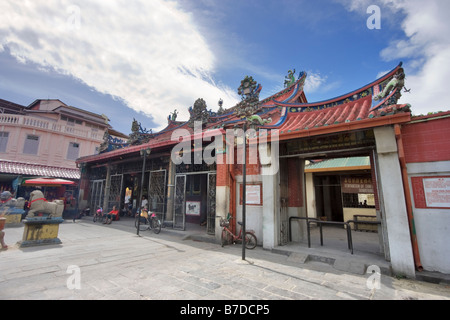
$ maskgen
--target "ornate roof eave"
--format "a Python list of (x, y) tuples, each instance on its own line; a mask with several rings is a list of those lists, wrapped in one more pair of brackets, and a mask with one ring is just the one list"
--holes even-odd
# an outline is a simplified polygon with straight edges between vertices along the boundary
[(265, 105), (271, 101), (276, 102), (278, 101), (276, 99), (285, 94), (291, 92), (291, 93), (287, 98), (283, 100), (284, 102), (293, 101), (297, 99), (303, 92), (304, 83), (306, 79), (307, 73), (303, 71), (300, 74), (299, 78), (293, 84), (279, 92), (260, 101), (261, 105), (264, 107), (269, 107), (272, 105)]
[(118, 158), (122, 156), (129, 156), (133, 154), (139, 155), (140, 150), (149, 147), (152, 149), (158, 149), (177, 144), (177, 141), (166, 140), (161, 142), (154, 143), (150, 142), (139, 145), (134, 145), (119, 149), (99, 154), (82, 157), (77, 159), (76, 162), (78, 164), (85, 163), (102, 162), (106, 163), (108, 160)]
[(396, 124), (407, 123), (411, 120), (411, 113), (399, 113), (386, 117), (378, 117), (370, 119), (369, 118), (356, 121), (348, 122), (341, 123), (330, 126), (323, 126), (300, 130), (293, 130), (286, 132), (280, 131), (278, 138), (280, 141), (314, 136), (321, 135), (352, 131), (356, 130), (367, 129), (383, 126)]
[(264, 125), (262, 129), (279, 129), (280, 137), (291, 138), (304, 134), (311, 135), (330, 133), (335, 129), (337, 133), (343, 128), (350, 130), (361, 129), (394, 123), (403, 123), (411, 119), (410, 104), (397, 104), (403, 85), (404, 75), (401, 62), (397, 67), (378, 79), (363, 87), (341, 96), (324, 101), (307, 104), (275, 101), (272, 106), (280, 108), (278, 120), (274, 123)]
[[(303, 71), (297, 80), (280, 92), (260, 101), (256, 100), (250, 104), (254, 107), (252, 113), (245, 116), (237, 112), (242, 102), (220, 114), (212, 114), (209, 110), (209, 120), (203, 124), (202, 136), (206, 134), (212, 135), (211, 130), (223, 130), (241, 125), (246, 121), (253, 121), (252, 117), (261, 120), (263, 115), (275, 117), (274, 123), (264, 123), (258, 127), (264, 129), (275, 129), (292, 128), (292, 130), (281, 131), (283, 139), (305, 134), (310, 135), (322, 134), (326, 132), (336, 132), (358, 128), (372, 127), (396, 121), (403, 122), (410, 119), (409, 105), (398, 105), (392, 101), (402, 88), (391, 84), (393, 78), (401, 68), (402, 62), (397, 67), (374, 81), (352, 92), (330, 99), (313, 103), (300, 103), (295, 101), (306, 101), (303, 90), (306, 75)], [(153, 149), (162, 149), (175, 145), (179, 141), (172, 141), (168, 135), (174, 130), (179, 128), (187, 129), (195, 140), (189, 121), (184, 122), (169, 120), (168, 125), (160, 131), (155, 133), (136, 132), (144, 138), (125, 148), (77, 159), (77, 163), (88, 162), (100, 162), (125, 155), (132, 155), (149, 146)], [(325, 117), (314, 126), (306, 127), (294, 127), (299, 120), (290, 119), (290, 125), (286, 126), (287, 119), (301, 113), (318, 115), (322, 113)], [(336, 113), (352, 110), (345, 122), (336, 122), (334, 117)], [(373, 89), (376, 85), (383, 93), (381, 100), (370, 99), (376, 96)], [(383, 90), (383, 85), (388, 88), (388, 79), (392, 91)]]
[(280, 101), (273, 99), (274, 105), (281, 107), (301, 107), (305, 108), (310, 107), (314, 107), (336, 103), (352, 97), (356, 95), (364, 92), (378, 84), (380, 84), (394, 76), (402, 66), (402, 61), (396, 67), (381, 77), (366, 85), (360, 88), (339, 96), (329, 99), (316, 102), (308, 103), (294, 103), (286, 101)]

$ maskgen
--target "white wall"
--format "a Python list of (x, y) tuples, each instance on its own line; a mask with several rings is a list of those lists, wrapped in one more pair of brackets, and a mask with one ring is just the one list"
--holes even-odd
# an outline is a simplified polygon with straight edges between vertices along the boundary
[[(261, 245), (263, 241), (263, 214), (264, 198), (262, 198), (263, 204), (262, 206), (254, 205), (246, 205), (246, 229), (250, 229), (254, 231), (258, 241), (258, 244)], [(240, 191), (242, 183), (242, 175), (240, 176), (236, 176), (236, 206), (237, 210), (236, 215), (236, 221), (232, 222), (236, 224), (236, 232), (239, 232), (241, 226), (237, 224), (238, 221), (242, 223), (242, 213), (243, 207), (240, 203)], [(247, 175), (246, 180), (247, 184), (257, 183), (261, 183), (261, 175)], [(262, 187), (264, 191), (264, 186), (262, 186)]]
[(377, 162), (377, 168), (379, 180), (379, 188), (380, 204), (383, 208), (384, 219), (388, 235), (391, 263), (394, 273), (412, 278), (415, 278), (415, 270), (409, 226), (400, 165), (397, 151), (397, 147), (394, 129), (391, 127), (374, 128), (376, 142)]
[[(423, 268), (428, 271), (436, 271), (444, 273), (450, 273), (450, 209), (416, 208), (414, 202), (414, 197), (412, 188), (410, 187), (412, 202), (413, 200), (413, 211), (420, 257)], [(438, 161), (440, 162), (416, 163), (407, 163), (407, 170), (411, 186), (411, 177), (422, 176), (450, 176), (450, 161)]]

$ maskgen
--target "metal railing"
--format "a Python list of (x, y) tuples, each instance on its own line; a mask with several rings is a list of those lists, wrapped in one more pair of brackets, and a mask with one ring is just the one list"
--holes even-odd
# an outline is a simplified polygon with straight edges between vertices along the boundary
[(323, 247), (323, 230), (322, 225), (342, 225), (346, 229), (348, 249), (350, 250), (351, 254), (353, 254), (353, 243), (350, 223), (354, 223), (355, 225), (362, 224), (370, 224), (377, 225), (382, 223), (379, 221), (369, 221), (354, 219), (356, 220), (349, 220), (345, 222), (329, 221), (323, 221), (316, 218), (304, 217), (298, 217), (294, 216), (289, 218), (289, 240), (292, 241), (291, 224), (292, 220), (305, 220), (307, 226), (308, 248), (311, 248), (311, 233), (310, 228), (311, 230), (310, 224), (313, 223), (317, 224), (319, 226), (320, 236), (320, 243)]
[(96, 140), (101, 141), (103, 140), (103, 132), (96, 132), (90, 129), (75, 127), (72, 125), (68, 125), (66, 121), (62, 123), (56, 121), (40, 119), (35, 117), (29, 116), (20, 115), (12, 114), (0, 114), (0, 124), (3, 125), (20, 126), (26, 128), (34, 128), (58, 133), (69, 134), (83, 138)]

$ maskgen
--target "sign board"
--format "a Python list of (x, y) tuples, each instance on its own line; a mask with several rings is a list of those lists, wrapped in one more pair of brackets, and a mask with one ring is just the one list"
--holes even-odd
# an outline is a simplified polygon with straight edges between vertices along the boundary
[(450, 207), (450, 178), (446, 177), (441, 177), (437, 178), (423, 178), (423, 185), (426, 203), (427, 207)]
[[(262, 186), (261, 182), (256, 184), (247, 184), (246, 187), (246, 204), (249, 205), (262, 205)], [(242, 206), (242, 192), (243, 186), (241, 183), (240, 188), (240, 203)]]
[(341, 176), (341, 189), (342, 193), (368, 194), (373, 194), (374, 192), (373, 188), (372, 179), (369, 177)]
[(201, 201), (186, 201), (186, 215), (191, 215), (200, 216)]

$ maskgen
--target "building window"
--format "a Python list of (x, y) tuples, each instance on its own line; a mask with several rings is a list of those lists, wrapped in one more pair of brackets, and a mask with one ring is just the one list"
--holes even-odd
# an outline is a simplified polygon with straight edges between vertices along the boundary
[(76, 143), (73, 142), (69, 143), (67, 158), (69, 160), (76, 160), (79, 156), (79, 143)]
[(38, 154), (39, 142), (39, 136), (33, 135), (27, 135), (24, 146), (23, 153), (26, 154), (31, 154), (36, 155)]
[(0, 132), (0, 152), (6, 152), (7, 145), (9, 134), (9, 132)]
[(68, 125), (69, 125), (73, 126), (75, 123), (79, 125), (82, 125), (83, 122), (80, 120), (72, 118), (65, 116), (61, 116), (61, 120), (63, 121), (67, 121)]

